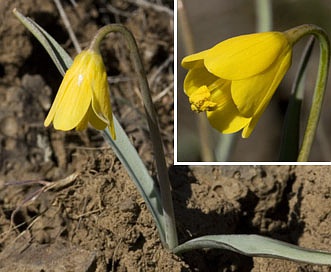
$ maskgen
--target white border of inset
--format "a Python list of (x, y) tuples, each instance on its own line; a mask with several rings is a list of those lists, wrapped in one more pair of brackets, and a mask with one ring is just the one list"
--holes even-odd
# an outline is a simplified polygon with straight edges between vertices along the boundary
[(177, 64), (178, 58), (177, 50), (178, 46), (178, 40), (177, 32), (178, 26), (177, 28), (178, 22), (177, 12), (178, 10), (178, 1), (174, 0), (174, 39), (173, 37), (174, 43), (174, 117), (173, 115), (174, 121), (174, 165), (179, 165), (177, 161), (177, 91), (178, 83), (177, 78), (178, 62)]
[(178, 0), (174, 0), (174, 59), (174, 117), (174, 165), (189, 165), (204, 166), (227, 165), (331, 165), (331, 162), (178, 162), (177, 151), (177, 126), (178, 124), (177, 113), (178, 107), (177, 102), (178, 80), (177, 82), (178, 68), (178, 36)]

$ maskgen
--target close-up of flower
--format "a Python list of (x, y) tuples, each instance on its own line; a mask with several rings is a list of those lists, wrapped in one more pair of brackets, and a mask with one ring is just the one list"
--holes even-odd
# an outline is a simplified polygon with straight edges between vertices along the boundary
[(228, 39), (207, 50), (185, 57), (182, 61), (182, 66), (189, 70), (184, 82), (184, 90), (189, 99), (193, 111), (200, 112), (205, 111), (210, 124), (216, 129), (222, 133), (227, 134), (234, 133), (243, 129), (242, 134), (243, 139), (249, 137), (262, 114), (266, 108), (278, 86), (291, 65), (292, 53), (292, 45), (285, 33), (279, 32), (266, 32), (262, 33), (243, 35)]
[(98, 130), (102, 130), (108, 127), (113, 139), (115, 139), (115, 131), (114, 129), (109, 89), (106, 71), (101, 55), (93, 50), (85, 50), (76, 56), (72, 65), (67, 71), (60, 86), (57, 94), (47, 117), (44, 122), (44, 126), (49, 126), (52, 121), (55, 129), (66, 131), (76, 128), (76, 130), (82, 130), (86, 129), (89, 123)]

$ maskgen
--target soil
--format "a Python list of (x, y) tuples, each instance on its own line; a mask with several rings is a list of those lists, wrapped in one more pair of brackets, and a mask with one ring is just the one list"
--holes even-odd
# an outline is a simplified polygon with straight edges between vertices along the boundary
[[(329, 267), (303, 264), (267, 258), (251, 258), (227, 251), (213, 250), (198, 250), (178, 256), (167, 251), (162, 245), (152, 218), (143, 200), (130, 180), (125, 169), (104, 141), (100, 132), (90, 128), (83, 132), (62, 132), (43, 127), (43, 122), (62, 79), (44, 50), (12, 14), (11, 10), (15, 8), (34, 19), (55, 37), (72, 56), (76, 54), (63, 23), (53, 2), (41, 0), (13, 0), (0, 2), (0, 141), (0, 271), (226, 271), (331, 271)], [(82, 46), (87, 46), (97, 29), (108, 23), (123, 23), (132, 31), (141, 50), (159, 118), (172, 186), (178, 233), (180, 242), (206, 234), (255, 233), (311, 248), (331, 251), (330, 224), (331, 192), (329, 182), (331, 175), (329, 166), (173, 166), (173, 32), (172, 1), (147, 7), (134, 1), (120, 1), (86, 0), (73, 7), (70, 1), (63, 2), (65, 11)], [(102, 51), (110, 78), (114, 113), (118, 118), (152, 174), (155, 175), (155, 166), (142, 105), (129, 55), (122, 39), (115, 35), (104, 41)]]

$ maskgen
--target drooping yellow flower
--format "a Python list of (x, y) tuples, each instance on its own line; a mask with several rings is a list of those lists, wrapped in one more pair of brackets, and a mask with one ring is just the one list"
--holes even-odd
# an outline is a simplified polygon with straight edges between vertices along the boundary
[(268, 104), (280, 82), (289, 68), (291, 63), (292, 51), (292, 45), (285, 33), (277, 32), (266, 32), (239, 36), (226, 40), (207, 50), (185, 57), (182, 61), (182, 66), (189, 70), (184, 82), (184, 90), (190, 101), (192, 110), (199, 112), (206, 111), (208, 120), (214, 128), (221, 132), (226, 134), (236, 132), (242, 129), (242, 137), (245, 138), (249, 137), (255, 126)]
[(87, 128), (88, 123), (98, 130), (102, 130), (108, 127), (112, 138), (115, 139), (115, 132), (113, 122), (112, 112), (106, 70), (100, 54), (92, 50), (86, 50), (77, 55), (71, 67), (67, 70), (51, 108), (44, 122), (44, 126), (49, 126), (52, 121), (55, 129), (67, 131), (76, 128), (76, 130), (82, 130)]

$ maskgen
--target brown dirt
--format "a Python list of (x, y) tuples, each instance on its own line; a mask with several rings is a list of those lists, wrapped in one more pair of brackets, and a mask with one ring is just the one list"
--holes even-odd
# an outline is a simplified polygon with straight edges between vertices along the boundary
[[(14, 7), (33, 18), (52, 34), (71, 54), (75, 54), (62, 22), (53, 3), (41, 0), (0, 2), (0, 108), (0, 178), (0, 271), (190, 271), (331, 271), (330, 268), (262, 258), (249, 258), (226, 251), (196, 251), (179, 256), (170, 253), (162, 247), (151, 216), (122, 165), (104, 142), (100, 133), (92, 129), (82, 132), (59, 132), (41, 125), (62, 78), (42, 48), (14, 17), (11, 12)], [(179, 167), (171, 166), (169, 171), (174, 191), (175, 209), (180, 242), (205, 234), (240, 233), (257, 233), (313, 248), (331, 250), (329, 207), (331, 203), (329, 181), (331, 177), (330, 166), (265, 166)], [(173, 20), (168, 14), (123, 1), (91, 1), (80, 1), (76, 9), (65, 1), (65, 9), (81, 44), (85, 47), (100, 26), (110, 22), (122, 22), (132, 30), (142, 51), (145, 64), (155, 98), (163, 91), (168, 89), (156, 102), (169, 166), (173, 161), (173, 96), (171, 87), (173, 83), (172, 57), (173, 51)], [(111, 80), (114, 110), (151, 172), (155, 173), (153, 159), (141, 102), (137, 92), (137, 88), (127, 51), (119, 37), (113, 36), (104, 42), (103, 51)], [(50, 181), (54, 186), (51, 190), (43, 191), (41, 181)], [(160, 73), (157, 68), (166, 63)]]

